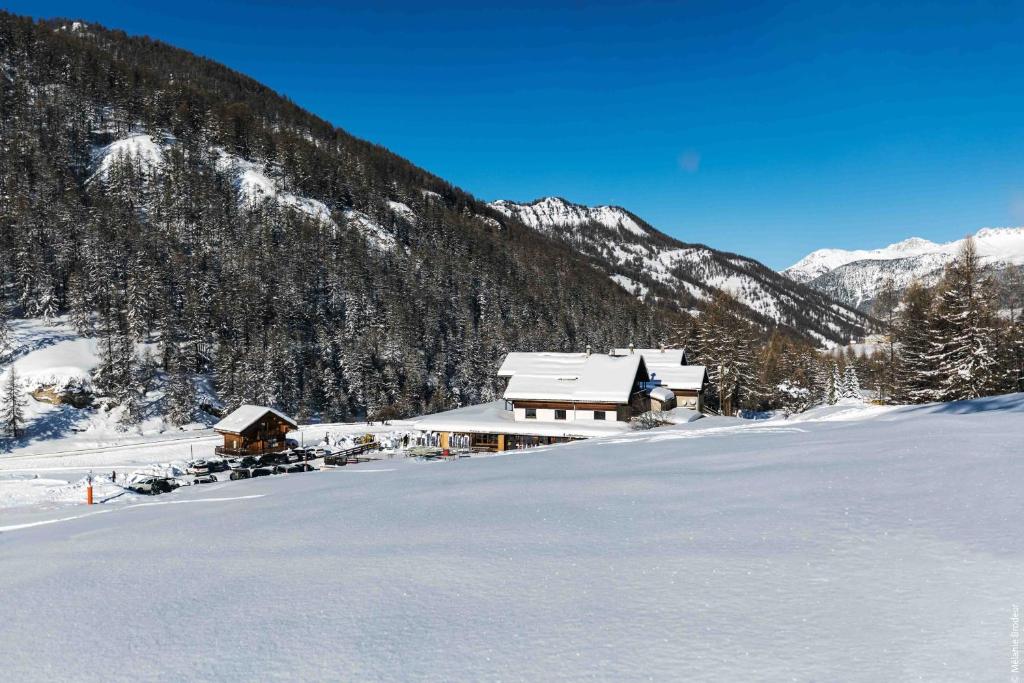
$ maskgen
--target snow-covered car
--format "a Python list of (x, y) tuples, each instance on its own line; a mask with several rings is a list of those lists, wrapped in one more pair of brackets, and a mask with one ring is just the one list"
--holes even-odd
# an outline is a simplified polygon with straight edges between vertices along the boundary
[(236, 469), (233, 469), (229, 477), (232, 481), (250, 478), (251, 474), (249, 469), (245, 468), (240, 468)]
[(147, 495), (155, 495), (163, 493), (167, 493), (177, 489), (180, 485), (176, 480), (166, 477), (145, 477), (128, 484), (127, 489), (136, 493)]
[(306, 460), (315, 458), (314, 454), (310, 453), (305, 449), (295, 449), (287, 453), (288, 462), (291, 463), (302, 462)]
[(188, 467), (187, 472), (191, 474), (202, 474), (210, 472), (210, 463), (205, 460), (196, 460), (188, 463)]
[(288, 463), (288, 457), (286, 453), (267, 453), (257, 457), (258, 465), (261, 466), (270, 466), (286, 464)]
[(192, 481), (192, 485), (199, 484), (216, 483), (218, 480), (216, 476), (212, 474), (203, 474), (195, 477)]
[(316, 468), (306, 463), (299, 462), (287, 465), (279, 465), (275, 468), (277, 473), (299, 473), (303, 472), (314, 471)]
[(230, 469), (243, 468), (251, 468), (257, 466), (259, 463), (256, 457), (252, 456), (244, 456), (244, 457), (232, 459), (228, 463)]

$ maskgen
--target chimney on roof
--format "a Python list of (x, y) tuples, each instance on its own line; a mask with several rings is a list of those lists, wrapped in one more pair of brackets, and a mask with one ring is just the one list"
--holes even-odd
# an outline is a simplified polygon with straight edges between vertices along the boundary
[(592, 351), (592, 346), (588, 344), (586, 347), (586, 356), (590, 358)]
[(631, 343), (629, 345), (629, 353), (632, 355), (634, 352), (634, 345), (635, 344)]

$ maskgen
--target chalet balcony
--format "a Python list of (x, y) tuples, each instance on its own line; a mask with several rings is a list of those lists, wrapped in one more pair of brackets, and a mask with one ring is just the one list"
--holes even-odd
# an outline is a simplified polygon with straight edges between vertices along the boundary
[(268, 446), (260, 448), (256, 447), (237, 447), (215, 446), (215, 455), (226, 457), (240, 457), (282, 452), (288, 450), (288, 446), (284, 443), (273, 446)]

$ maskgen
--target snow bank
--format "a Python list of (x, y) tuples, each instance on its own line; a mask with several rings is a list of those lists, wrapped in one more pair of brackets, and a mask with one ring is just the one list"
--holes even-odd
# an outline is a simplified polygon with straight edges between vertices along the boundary
[[(29, 352), (12, 363), (27, 392), (45, 386), (54, 388), (58, 392), (70, 389), (91, 390), (91, 373), (98, 363), (97, 343), (95, 339), (72, 338), (55, 341), (51, 345)], [(9, 369), (3, 375), (9, 374)]]

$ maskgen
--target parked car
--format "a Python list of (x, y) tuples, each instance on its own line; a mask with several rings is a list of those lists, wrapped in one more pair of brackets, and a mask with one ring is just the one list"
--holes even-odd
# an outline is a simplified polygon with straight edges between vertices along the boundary
[(156, 495), (173, 491), (181, 485), (176, 480), (165, 477), (145, 477), (129, 484), (126, 488), (136, 493), (148, 495)]
[(280, 465), (276, 467), (277, 473), (298, 473), (311, 471), (315, 471), (316, 468), (309, 464), (300, 462), (287, 465)]
[(188, 473), (195, 474), (202, 474), (210, 471), (210, 463), (205, 460), (196, 460), (191, 462), (190, 462), (187, 469)]
[(252, 456), (245, 456), (229, 460), (228, 463), (230, 469), (245, 468), (251, 468), (257, 466), (259, 463), (256, 457)]
[(261, 455), (256, 458), (257, 462), (257, 466), (270, 466), (282, 464), (287, 464), (287, 455), (283, 453), (267, 453)]
[(203, 475), (198, 475), (193, 479), (192, 484), (197, 484), (216, 483), (218, 480), (216, 476), (212, 474), (205, 474)]
[(250, 470), (242, 468), (232, 470), (229, 478), (233, 481), (235, 480), (246, 479), (250, 478)]
[(254, 478), (256, 477), (269, 476), (275, 474), (273, 467), (264, 467), (258, 467), (253, 469), (250, 476)]
[(222, 459), (217, 459), (213, 460), (208, 460), (208, 468), (211, 473), (216, 472), (222, 472), (226, 471), (230, 469), (228, 462)]

